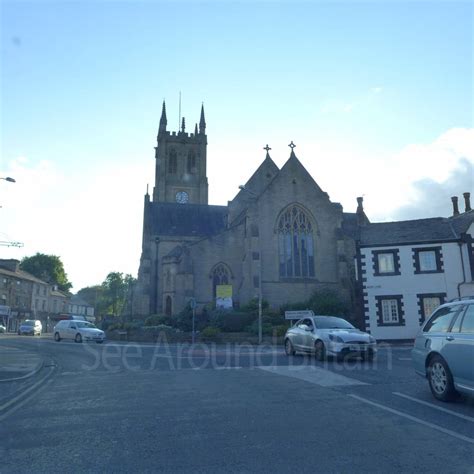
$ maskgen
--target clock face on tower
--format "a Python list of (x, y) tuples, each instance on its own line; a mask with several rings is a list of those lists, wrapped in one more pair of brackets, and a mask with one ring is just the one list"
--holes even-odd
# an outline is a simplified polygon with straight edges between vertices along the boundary
[(176, 193), (176, 201), (177, 203), (184, 204), (188, 202), (189, 200), (189, 196), (187, 192), (183, 191), (180, 191)]

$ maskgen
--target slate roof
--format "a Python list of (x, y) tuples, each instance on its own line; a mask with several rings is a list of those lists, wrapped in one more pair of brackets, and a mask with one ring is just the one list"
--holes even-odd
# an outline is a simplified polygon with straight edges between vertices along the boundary
[(7, 276), (14, 277), (18, 279), (26, 280), (32, 282), (39, 283), (47, 285), (48, 283), (34, 276), (33, 275), (22, 270), (19, 270), (15, 272), (10, 270), (3, 267), (0, 267), (0, 274)]
[(360, 242), (362, 246), (383, 245), (392, 245), (422, 242), (450, 241), (459, 239), (461, 234), (467, 231), (469, 227), (474, 221), (474, 210), (455, 217), (445, 218), (440, 217), (414, 220), (382, 223), (373, 223), (360, 227)]
[(226, 228), (227, 218), (227, 207), (210, 205), (150, 202), (147, 206), (145, 227), (153, 235), (180, 236), (195, 236), (206, 237), (218, 234)]

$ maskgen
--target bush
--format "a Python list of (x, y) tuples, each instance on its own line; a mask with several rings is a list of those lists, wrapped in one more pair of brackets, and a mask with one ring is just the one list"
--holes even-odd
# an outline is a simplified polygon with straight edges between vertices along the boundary
[(207, 339), (209, 338), (210, 339), (217, 337), (220, 333), (220, 332), (219, 328), (208, 326), (202, 330), (200, 334), (202, 338)]
[(244, 331), (246, 327), (252, 324), (256, 317), (254, 314), (245, 312), (240, 312), (229, 310), (230, 311), (220, 310), (216, 310), (211, 313), (210, 317), (210, 321), (213, 326), (219, 328), (223, 332), (240, 332)]
[(163, 324), (170, 326), (172, 325), (171, 317), (166, 315), (152, 315), (145, 319), (145, 321), (144, 325), (147, 326), (155, 326)]
[[(271, 323), (265, 322), (264, 323), (262, 319), (262, 335), (272, 336), (273, 334), (274, 327)], [(256, 335), (258, 335), (258, 320), (252, 323), (252, 325), (248, 326), (245, 331)]]
[(176, 331), (174, 330), (176, 329), (171, 326), (163, 324), (158, 324), (160, 325), (152, 326), (145, 326), (144, 325), (143, 330), (148, 331)]
[(312, 309), (315, 314), (341, 316), (346, 316), (349, 312), (349, 308), (347, 302), (342, 299), (337, 293), (331, 290), (322, 290), (314, 292), (308, 301), (308, 305), (309, 309)]

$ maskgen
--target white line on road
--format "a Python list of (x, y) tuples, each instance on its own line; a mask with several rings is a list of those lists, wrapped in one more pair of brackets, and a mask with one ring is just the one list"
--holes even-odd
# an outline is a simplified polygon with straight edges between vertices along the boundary
[(445, 408), (436, 405), (425, 401), (420, 400), (416, 398), (397, 392), (392, 392), (393, 394), (426, 406), (430, 407), (449, 414), (463, 419), (472, 422), (474, 422), (474, 418), (466, 415), (461, 414)]
[(449, 435), (467, 442), (473, 444), (474, 444), (474, 439), (444, 428), (429, 422), (427, 422), (418, 418), (399, 411), (388, 407), (384, 405), (374, 402), (354, 394), (348, 394), (348, 396), (368, 404), (397, 415), (408, 419), (415, 422), (431, 428)]
[(279, 375), (295, 378), (325, 387), (327, 387), (361, 385), (367, 385), (367, 383), (335, 373), (331, 371), (317, 367), (311, 366), (257, 366), (258, 369)]

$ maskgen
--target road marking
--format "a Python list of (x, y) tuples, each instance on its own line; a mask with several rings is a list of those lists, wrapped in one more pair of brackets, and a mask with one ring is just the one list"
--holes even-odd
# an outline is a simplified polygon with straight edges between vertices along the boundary
[(388, 407), (384, 405), (374, 402), (354, 394), (348, 394), (348, 396), (370, 405), (377, 407), (381, 409), (405, 418), (444, 433), (472, 444), (474, 444), (474, 439), (444, 428), (429, 422), (427, 422), (418, 418)]
[(367, 383), (332, 372), (328, 370), (313, 366), (257, 366), (258, 369), (279, 375), (295, 378), (325, 387), (362, 385), (368, 385)]
[(410, 361), (413, 359), (410, 357), (399, 357), (398, 360), (403, 361)]
[[(0, 405), (0, 413), (9, 407), (23, 398), (29, 393), (44, 382), (53, 372), (54, 368), (53, 368), (40, 380), (34, 384), (30, 387), (29, 386), (26, 390), (2, 405)], [(20, 404), (21, 405), (24, 401)]]
[(472, 422), (474, 422), (474, 418), (466, 415), (461, 414), (445, 408), (436, 405), (425, 401), (420, 400), (416, 398), (397, 392), (392, 392), (393, 394), (407, 399), (426, 406), (430, 407), (449, 414), (463, 419)]

